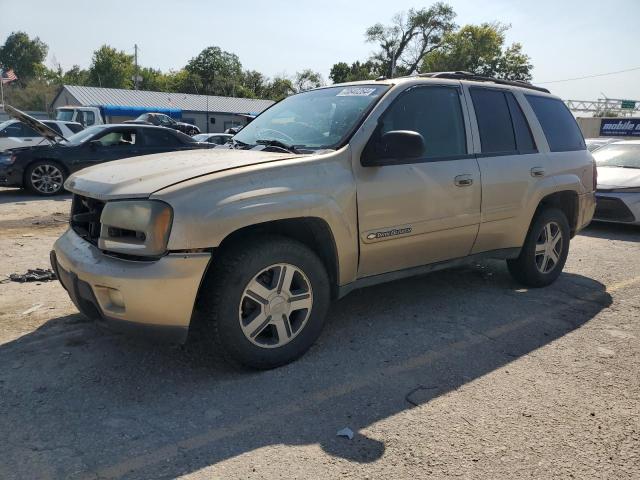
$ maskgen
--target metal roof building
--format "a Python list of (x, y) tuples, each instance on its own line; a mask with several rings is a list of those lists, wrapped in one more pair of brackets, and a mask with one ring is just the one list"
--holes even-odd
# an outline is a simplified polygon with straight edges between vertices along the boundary
[(68, 105), (83, 106), (104, 106), (141, 107), (152, 109), (156, 107), (164, 109), (178, 109), (182, 111), (182, 121), (195, 124), (204, 132), (221, 132), (232, 126), (244, 124), (246, 120), (241, 114), (258, 114), (273, 104), (272, 100), (265, 100), (231, 97), (212, 96), (191, 94), (105, 88), (70, 85), (63, 85), (51, 104), (52, 109)]

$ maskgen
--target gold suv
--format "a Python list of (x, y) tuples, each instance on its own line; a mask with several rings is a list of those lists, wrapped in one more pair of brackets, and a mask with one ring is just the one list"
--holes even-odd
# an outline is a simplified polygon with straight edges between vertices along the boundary
[(330, 301), (362, 287), (484, 258), (506, 259), (514, 279), (530, 287), (543, 287), (555, 281), (565, 265), (571, 238), (590, 221), (594, 212), (595, 165), (573, 116), (560, 99), (528, 83), (504, 81), (455, 72), (334, 85), (291, 96), (268, 109), (236, 135), (231, 146), (137, 157), (88, 168), (70, 177), (65, 187), (74, 193), (70, 229), (56, 242), (51, 258), (60, 280), (81, 312), (119, 329), (140, 330), (183, 342), (193, 324), (226, 358), (259, 369), (286, 364), (304, 353), (320, 335)]

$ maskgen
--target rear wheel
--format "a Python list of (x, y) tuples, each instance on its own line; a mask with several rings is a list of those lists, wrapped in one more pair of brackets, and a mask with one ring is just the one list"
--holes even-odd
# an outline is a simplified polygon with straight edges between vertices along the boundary
[(63, 191), (63, 185), (66, 178), (65, 170), (56, 162), (52, 161), (45, 160), (35, 162), (29, 165), (25, 173), (25, 186), (32, 192), (38, 195), (47, 196), (55, 195)]
[(298, 241), (276, 236), (260, 236), (249, 242), (243, 242), (221, 253), (214, 263), (201, 289), (200, 300), (201, 323), (207, 336), (227, 359), (250, 367), (263, 369), (276, 367), (293, 361), (309, 349), (321, 332), (330, 300), (329, 280), (323, 264), (314, 252)]
[(531, 287), (544, 287), (554, 282), (561, 273), (568, 255), (570, 235), (569, 225), (566, 216), (560, 209), (546, 209), (539, 213), (535, 218), (530, 228), (524, 245), (518, 258), (507, 261), (510, 273), (518, 282)]

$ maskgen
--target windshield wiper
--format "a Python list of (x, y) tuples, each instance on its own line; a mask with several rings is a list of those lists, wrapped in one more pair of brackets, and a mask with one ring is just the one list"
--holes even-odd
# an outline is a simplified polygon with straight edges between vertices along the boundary
[(285, 151), (289, 153), (299, 154), (299, 152), (294, 145), (288, 145), (278, 140), (274, 139), (257, 139), (255, 144), (263, 145), (271, 147), (275, 147)]

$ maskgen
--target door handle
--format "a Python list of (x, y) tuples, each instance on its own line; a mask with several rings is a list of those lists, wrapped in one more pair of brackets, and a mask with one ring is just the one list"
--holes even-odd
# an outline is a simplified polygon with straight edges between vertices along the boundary
[(456, 186), (460, 187), (471, 186), (473, 183), (473, 179), (472, 175), (466, 174), (462, 175), (459, 175), (454, 178), (454, 182)]
[(546, 174), (545, 169), (541, 167), (533, 167), (530, 171), (532, 177), (544, 177)]
[(27, 138), (22, 141), (27, 142), (29, 142), (34, 141), (32, 139), (28, 138)]

